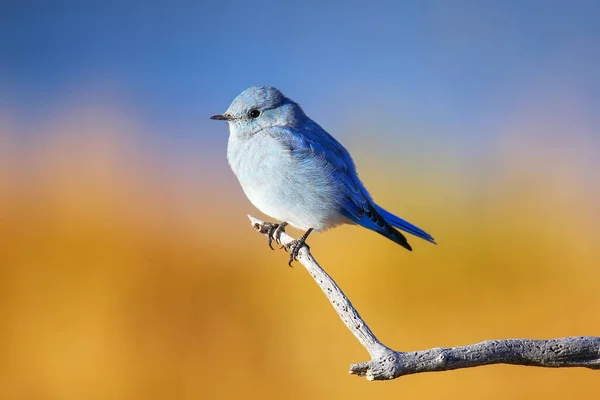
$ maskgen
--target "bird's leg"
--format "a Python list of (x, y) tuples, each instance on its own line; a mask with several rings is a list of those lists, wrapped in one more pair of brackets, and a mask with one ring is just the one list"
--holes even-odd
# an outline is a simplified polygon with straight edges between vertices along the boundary
[(273, 250), (272, 243), (273, 239), (278, 243), (280, 243), (280, 239), (281, 231), (282, 233), (287, 225), (287, 222), (278, 223), (264, 222), (263, 224), (263, 228), (266, 228), (266, 231), (268, 239), (268, 243), (269, 247)]
[(273, 233), (273, 238), (275, 239), (276, 243), (280, 244), (281, 243), (280, 239), (281, 233), (285, 231), (285, 227), (289, 224), (288, 223), (284, 221), (279, 224)]
[(310, 234), (314, 228), (310, 228), (298, 239), (294, 240), (288, 244), (283, 246), (285, 250), (290, 252), (289, 260), (288, 265), (292, 268), (292, 262), (297, 259), (300, 249), (304, 246), (309, 247), (305, 242), (307, 238)]

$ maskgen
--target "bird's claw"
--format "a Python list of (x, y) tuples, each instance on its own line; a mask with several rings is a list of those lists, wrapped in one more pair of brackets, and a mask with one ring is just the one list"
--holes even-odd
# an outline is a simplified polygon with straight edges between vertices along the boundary
[(283, 222), (279, 224), (278, 225), (278, 226), (273, 233), (273, 236), (277, 244), (281, 244), (281, 233), (284, 232), (285, 232), (285, 228), (288, 224), (287, 222)]
[(276, 243), (280, 244), (280, 239), (281, 233), (285, 231), (285, 227), (288, 226), (286, 222), (279, 223), (263, 222), (263, 228), (266, 228), (266, 232), (268, 240), (268, 246), (273, 250), (272, 242), (274, 239)]
[(301, 238), (294, 240), (286, 245), (283, 245), (281, 248), (285, 249), (285, 251), (291, 253), (289, 254), (288, 265), (293, 268), (292, 263), (293, 261), (297, 261), (299, 253), (302, 247), (306, 246), (307, 250), (311, 248), (305, 243), (306, 238), (302, 237)]
[[(285, 231), (285, 227), (289, 224), (286, 222), (279, 223), (263, 222), (262, 225), (255, 226), (255, 229), (260, 230), (262, 233), (267, 235), (269, 247), (274, 250), (272, 243), (274, 239), (276, 243), (281, 244), (280, 234)], [(292, 262), (298, 260), (298, 256), (300, 251), (305, 245), (307, 249), (311, 248), (305, 243), (308, 236), (309, 236), (313, 229), (310, 228), (299, 238), (281, 246), (280, 249), (285, 249), (285, 251), (289, 253), (288, 265), (292, 268)]]

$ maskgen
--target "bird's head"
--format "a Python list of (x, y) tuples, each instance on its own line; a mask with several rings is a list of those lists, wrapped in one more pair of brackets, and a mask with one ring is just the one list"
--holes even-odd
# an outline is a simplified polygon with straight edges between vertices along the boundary
[(296, 126), (305, 116), (299, 105), (286, 97), (276, 88), (268, 86), (252, 86), (241, 93), (235, 98), (225, 113), (212, 116), (211, 119), (216, 120), (225, 120), (229, 122), (231, 134), (242, 135), (251, 135), (263, 129), (276, 126)]

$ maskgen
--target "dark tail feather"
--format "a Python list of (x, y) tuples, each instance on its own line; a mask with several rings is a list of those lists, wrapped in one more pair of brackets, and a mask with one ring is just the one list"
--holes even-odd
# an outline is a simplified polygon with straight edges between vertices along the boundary
[(384, 218), (387, 223), (404, 231), (435, 244), (436, 244), (434, 238), (426, 232), (412, 224), (400, 218), (380, 207), (374, 204), (374, 207), (380, 215)]
[[(384, 216), (378, 213), (373, 206), (369, 203), (365, 206), (365, 210), (359, 213), (357, 212), (352, 212), (352, 208), (343, 208), (341, 212), (345, 216), (352, 221), (366, 228), (374, 231), (400, 245), (411, 252), (412, 248), (404, 235), (385, 220)], [(353, 203), (351, 204), (355, 207)]]
[(386, 227), (374, 231), (382, 235), (400, 245), (406, 249), (412, 252), (412, 248), (403, 234), (391, 226), (386, 223)]

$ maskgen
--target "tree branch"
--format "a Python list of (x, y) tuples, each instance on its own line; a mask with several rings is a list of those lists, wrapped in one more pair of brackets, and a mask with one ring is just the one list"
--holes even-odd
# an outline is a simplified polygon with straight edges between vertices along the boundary
[[(600, 337), (587, 336), (569, 337), (545, 340), (520, 339), (488, 340), (472, 345), (448, 348), (435, 348), (421, 351), (403, 352), (392, 350), (380, 342), (360, 316), (349, 300), (331, 277), (323, 270), (311, 254), (308, 246), (302, 246), (297, 259), (303, 265), (325, 294), (344, 323), (368, 352), (371, 357), (370, 361), (351, 365), (349, 373), (365, 377), (369, 380), (388, 380), (415, 373), (441, 371), (495, 364), (508, 364), (545, 367), (584, 367), (592, 369), (600, 369)], [(268, 230), (263, 226), (264, 222), (248, 215), (254, 229), (266, 235)], [(282, 244), (289, 244), (294, 238), (282, 231), (280, 238)]]

